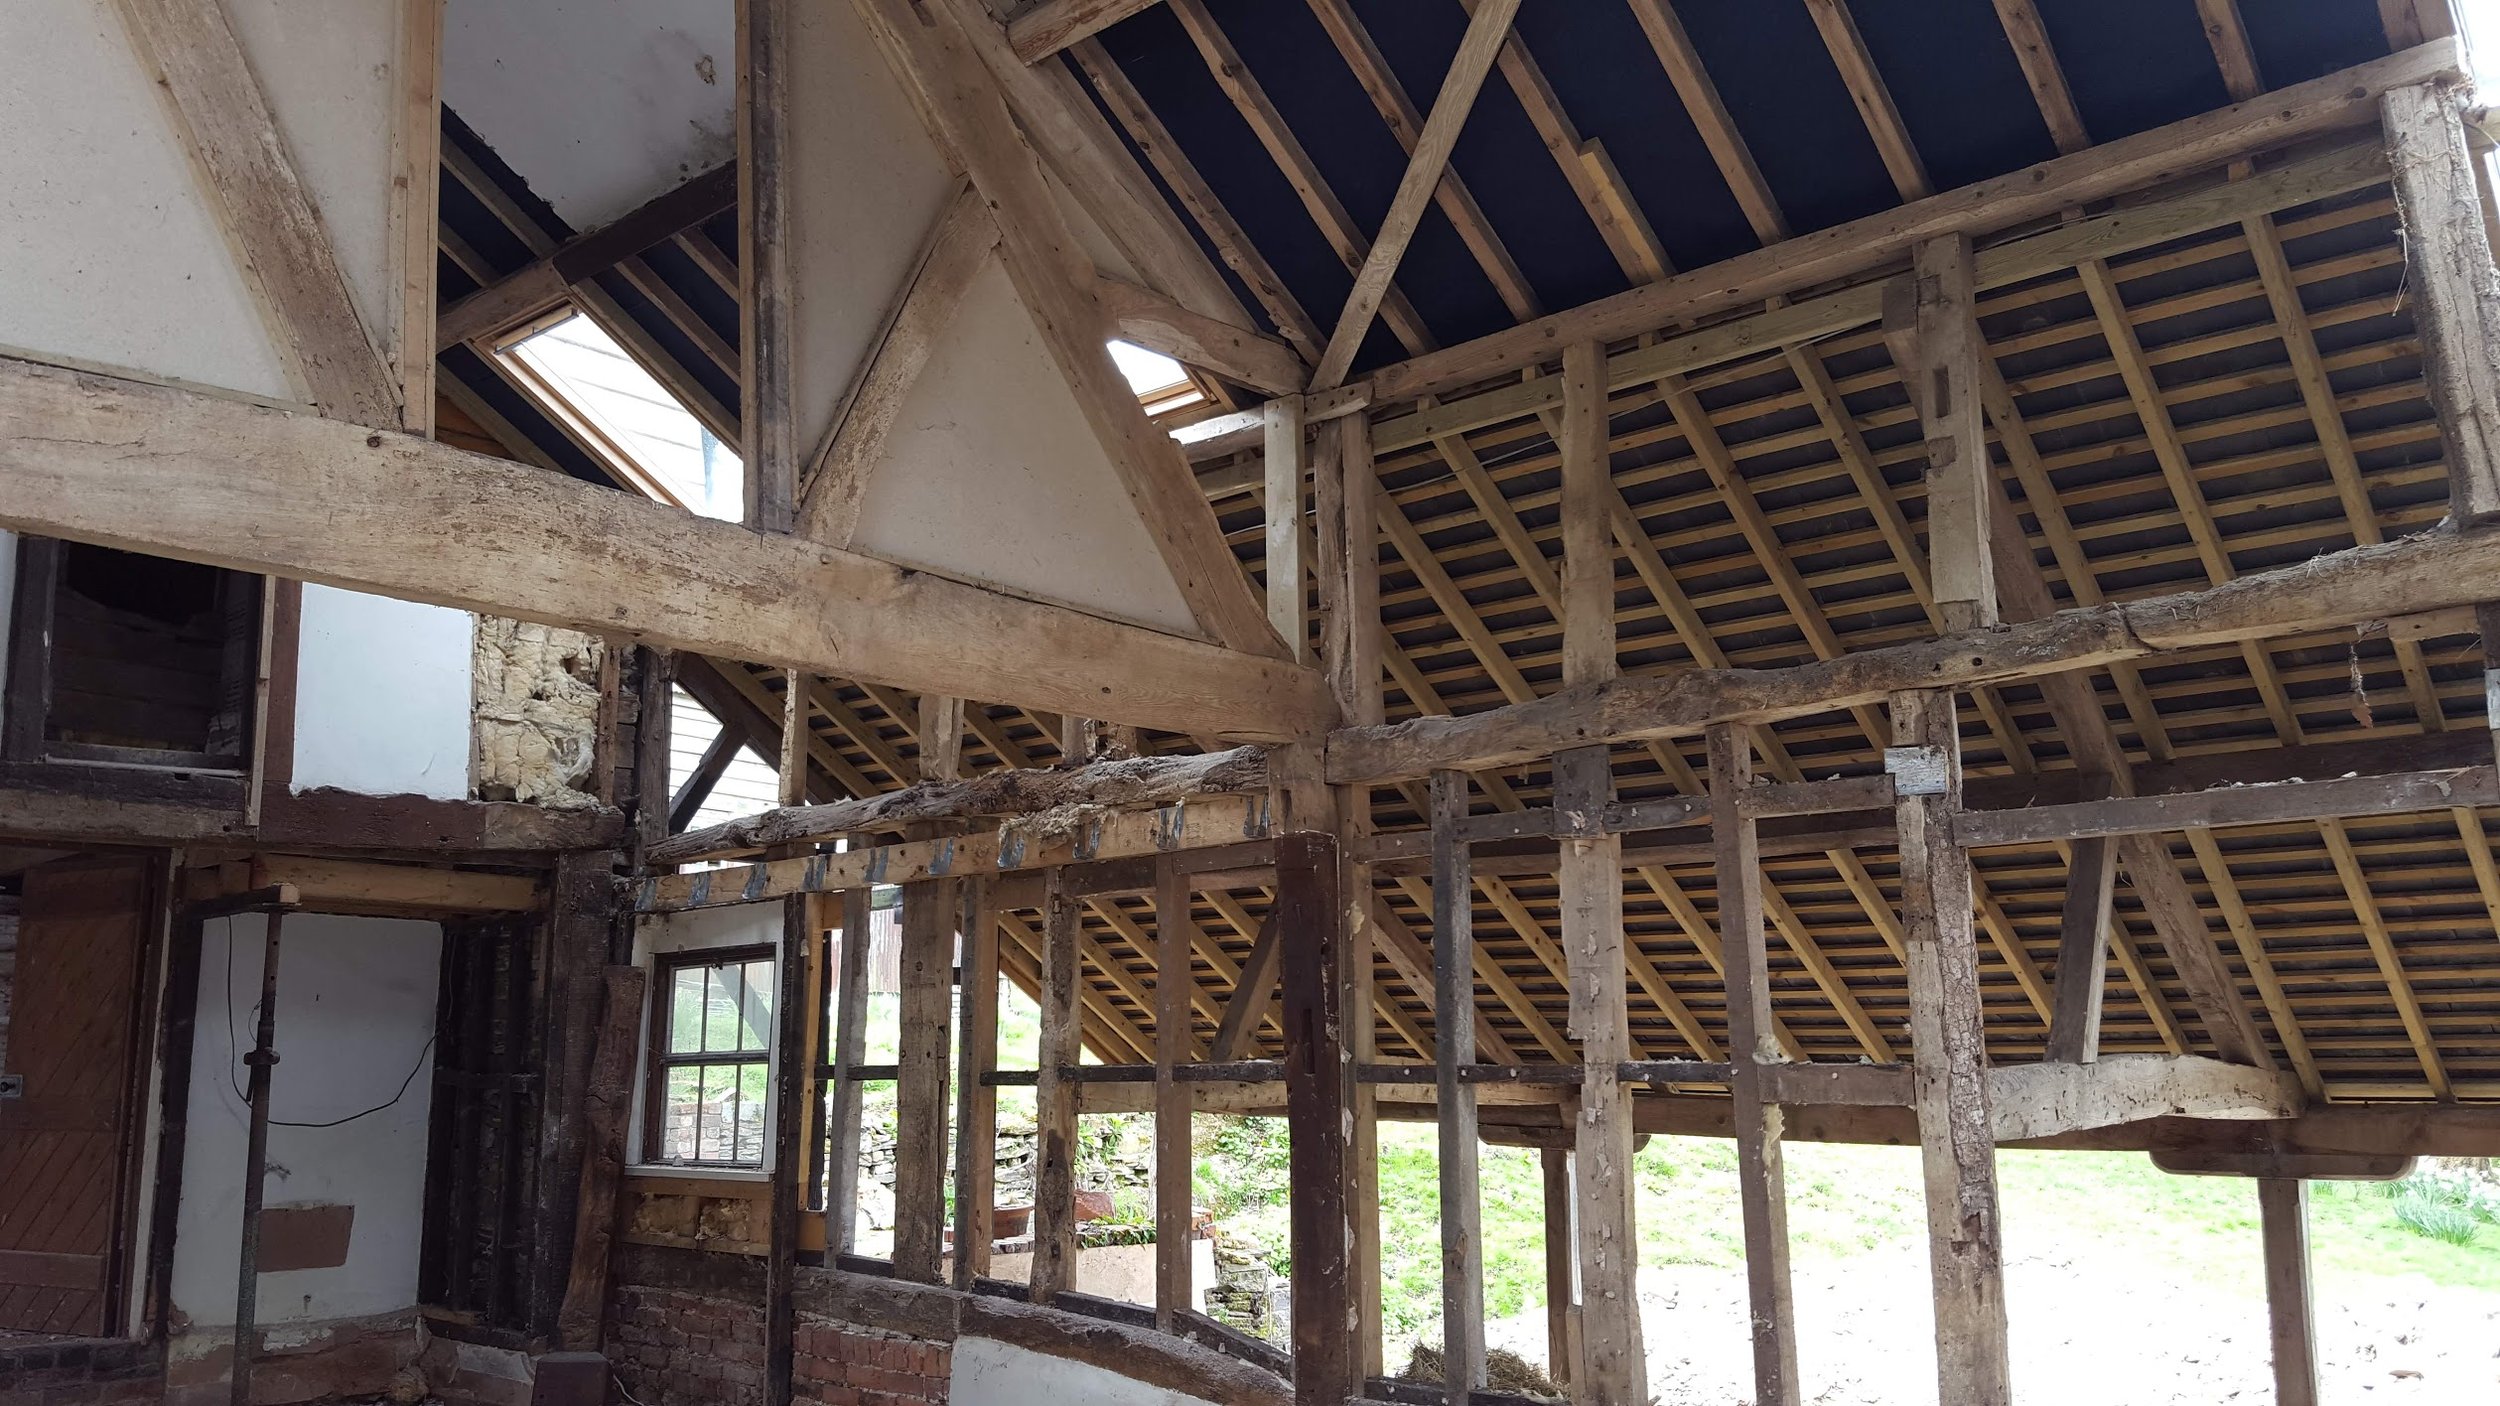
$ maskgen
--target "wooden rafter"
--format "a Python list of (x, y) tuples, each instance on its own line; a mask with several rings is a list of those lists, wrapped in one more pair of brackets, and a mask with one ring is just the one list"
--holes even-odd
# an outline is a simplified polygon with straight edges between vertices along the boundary
[(1329, 390), (1341, 383), (1388, 292), (1397, 267), (1443, 177), (1453, 149), (1478, 92), (1507, 36), (1521, 0), (1485, 0), (1476, 6), (1432, 110), (1414, 144), (1409, 161), (1390, 206), (1355, 275), (1354, 284), (1311, 380), (1312, 390)]

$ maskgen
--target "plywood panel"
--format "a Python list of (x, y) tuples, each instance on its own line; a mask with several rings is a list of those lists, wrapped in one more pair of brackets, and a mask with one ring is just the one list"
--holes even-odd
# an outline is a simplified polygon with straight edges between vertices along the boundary
[(0, 1104), (0, 1219), (0, 1330), (97, 1335), (119, 1326), (107, 1320), (115, 1244), (120, 1236), (125, 1138), (130, 1126), (132, 1040), (149, 899), (148, 860), (64, 861), (27, 871), (19, 936), (8, 1071), (25, 1077), (24, 1096)]
[(170, 113), (137, 61), (109, 0), (12, 0), (0, 5), (0, 181), (0, 345), (54, 358), (80, 359), (267, 396), (297, 398), (214, 213), (199, 191)]
[(1192, 632), (1192, 616), (1109, 462), (995, 258), (978, 277), (907, 400), (884, 458), (870, 479), (854, 546), (874, 555), (1150, 626)]

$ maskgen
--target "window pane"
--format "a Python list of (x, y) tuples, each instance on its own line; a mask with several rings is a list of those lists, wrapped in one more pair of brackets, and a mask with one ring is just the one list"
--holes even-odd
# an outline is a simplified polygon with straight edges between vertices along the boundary
[(765, 1112), (769, 1106), (767, 1090), (767, 1064), (748, 1064), (737, 1067), (741, 1093), (735, 1155), (738, 1161), (760, 1164), (762, 1160)]
[(707, 431), (694, 415), (587, 316), (575, 315), (511, 346), (505, 354), (521, 362), (560, 403), (558, 408), (585, 421), (606, 454), (622, 458), (671, 498), (696, 513), (735, 521), (743, 512), (743, 468), (736, 454)]
[(667, 1035), (667, 1051), (671, 1053), (693, 1052), (701, 1048), (704, 972), (701, 967), (682, 967), (675, 970), (670, 998), (670, 1028)]
[(701, 1072), (699, 1068), (681, 1067), (668, 1070), (660, 1144), (660, 1157), (670, 1160), (687, 1160), (696, 1156), (701, 1115)]
[(731, 1159), (730, 1135), (734, 1129), (735, 1078), (733, 1066), (701, 1065), (703, 1117), (697, 1141), (697, 1160), (722, 1163)]
[(738, 967), (734, 966), (709, 968), (702, 1049), (706, 1052), (735, 1051), (738, 1047), (738, 1030), (740, 1014), (740, 983), (737, 979)]
[(769, 1048), (776, 992), (773, 961), (768, 958), (745, 963), (743, 969), (746, 987), (744, 1036), (740, 1049), (744, 1051), (761, 1051)]

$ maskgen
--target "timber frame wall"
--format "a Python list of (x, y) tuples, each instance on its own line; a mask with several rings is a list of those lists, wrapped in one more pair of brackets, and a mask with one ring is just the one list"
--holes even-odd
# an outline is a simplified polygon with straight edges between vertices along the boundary
[[(1440, 1122), (1452, 1397), (1483, 1385), (1473, 1149), (1487, 1136), (1539, 1144), (1578, 1243), (1556, 1263), (1558, 1361), (1583, 1402), (1647, 1400), (1632, 1264), (1631, 1148), (1644, 1132), (1737, 1139), (1761, 1401), (1797, 1400), (1780, 1149), (1801, 1137), (1917, 1144), (1927, 1174), (1942, 1398), (2009, 1399), (1994, 1147), (2141, 1148), (2175, 1169), (2262, 1177), (2284, 1400), (2307, 1332), (2299, 1183), (2500, 1148), (2489, 938), (2500, 896), (2485, 814), (2500, 805), (2485, 627), (2500, 557), (2492, 391), (2500, 297), (2448, 39), (2267, 94), (2214, 30), (2235, 105), (2095, 147), (2060, 116), (2053, 65), (2031, 75), (2064, 156), (1999, 178), (1796, 238), (1765, 208), (1763, 250), (1680, 275), (1618, 219), (1631, 291), (1353, 375), (1349, 339), (1412, 314), (1368, 253), (1335, 327), (1280, 316), (1280, 336), (1197, 351), (1273, 398), (1197, 448), (1194, 487), (1265, 586), (1264, 608), (1229, 560), (1192, 580), (1203, 638), (1165, 636), (892, 568), (787, 530), (834, 513), (787, 425), (788, 269), (769, 266), (787, 0), (746, 0), (737, 256), (741, 400), (705, 408), (754, 471), (748, 527), (704, 523), (430, 439), (113, 376), (0, 359), (0, 524), (628, 635), (666, 649), (781, 766), (783, 809), (750, 825), (676, 839), (646, 779), (624, 901), (641, 914), (778, 902), (788, 957), (863, 919), (871, 884), (903, 885), (906, 1044), (890, 1072), (861, 1065), (857, 980), (839, 980), (829, 1070), (807, 1057), (823, 1032), (783, 1021), (764, 1279), (768, 1406), (788, 1402), (801, 1257), (841, 1260), (860, 1079), (900, 1084), (898, 1279), (934, 1282), (942, 1260), (949, 1066), (969, 1069), (955, 1126), (980, 1133), (996, 1086), (1031, 1077), (1045, 1122), (1033, 1297), (1066, 1298), (1073, 1266), (1072, 1120), (1083, 1110), (1151, 1106), (1159, 1123), (1160, 1325), (1185, 1330), (1186, 1124), (1193, 1109), (1282, 1111), (1294, 1124), (1295, 1397), (1338, 1406), (1379, 1370), (1376, 1118)], [(1050, 128), (1021, 64), (1070, 44), (1110, 110), (1139, 122), (1082, 37), (1137, 6), (1051, 4), (1003, 29), (966, 0), (856, 0), (863, 19), (996, 220), (998, 248), (1083, 387), (1101, 378), (1070, 330), (1105, 321), (1025, 135)], [(597, 1341), (622, 1153), (613, 1068), (641, 994), (588, 940), (566, 1001), (580, 1062), (581, 1212), (560, 1338)], [(1203, 567), (1208, 534), (1135, 406), (1095, 405), (1098, 429), (1176, 566)], [(1045, 1055), (1033, 1071), (983, 1069), (991, 973), (1042, 1001)], [(1483, 0), (1445, 91), (1460, 111), (1489, 71), (1516, 5)], [(1382, 240), (1401, 244), (1437, 179), (1451, 128), (1437, 102)], [(979, 1148), (955, 1147), (960, 1282), (980, 1288)], [(1202, 737), (1266, 746), (1141, 785), (1127, 750), (1181, 751)], [(655, 649), (641, 674), (642, 776), (652, 776), (667, 676)], [(821, 1006), (827, 973), (786, 959), (780, 1010)], [(821, 1214), (798, 1173), (816, 1137), (837, 1148)], [(546, 240), (538, 294), (595, 277)], [(1219, 305), (1196, 266), (1162, 268), (1163, 295)], [(838, 635), (825, 603), (865, 597), (892, 607)], [(1224, 47), (1192, 0), (1167, 0), (1214, 60)], [(538, 560), (516, 573), (493, 539), (527, 528)], [(808, 1129), (819, 1076), (834, 1081), (830, 1127)], [(364, 504), (351, 537), (320, 504)]]

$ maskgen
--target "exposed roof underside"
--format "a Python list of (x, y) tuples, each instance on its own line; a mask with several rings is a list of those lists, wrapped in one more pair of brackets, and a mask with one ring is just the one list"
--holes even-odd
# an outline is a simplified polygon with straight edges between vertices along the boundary
[[(2025, 70), (1988, 0), (1849, 7), (1899, 127), (1846, 81), (1808, 0), (1674, 9), (1761, 181), (1704, 138), (1641, 19), (1654, 0), (1529, 6), (1456, 151), (1461, 198), (1442, 197), (1411, 250), (1361, 369), (2054, 155), (2224, 105), (2233, 95), (2193, 0), (2044, 0), (2037, 6), (2070, 113)], [(2393, 206), (2381, 172), (2310, 153), (2330, 176), (2161, 244), (2054, 270), (1985, 295), (1981, 319), (2008, 394), (1991, 412), (2004, 479), (2053, 591), (2068, 604), (2187, 588), (2434, 524), (2447, 509), (2440, 440), (2422, 389)], [(1621, 661), (1627, 670), (1790, 663), (1934, 633), (1923, 572), (1920, 432), (1877, 328), (1866, 326), (1617, 393), (1611, 406)], [(1462, 7), (1384, 0), (1172, 0), (1067, 54), (1228, 268), (1271, 267), (1290, 298), (1243, 298), (1295, 341), (1330, 323), (1405, 161), (1386, 109), (1428, 105), (1466, 17)], [(2384, 821), (2255, 827), (2171, 838), (2174, 857), (2278, 1054), (2327, 1097), (2500, 1099), (2500, 874), (2482, 816), (2462, 811)], [(1557, 470), (1549, 427), (1532, 415), (1440, 433), (1384, 435), (1381, 556), (1391, 719), (1516, 702), (1559, 686)], [(2483, 729), (2477, 639), (2333, 635), (2172, 658), (2095, 677), (2110, 727), (2140, 767), (2291, 745)], [(1907, 1043), (1896, 854), (1876, 835), (1837, 849), (1768, 845), (1774, 1003), (1796, 1049), (1821, 1059), (1900, 1058)], [(1688, 844), (1651, 849), (1627, 879), (1634, 1043), (1652, 1057), (1720, 1056), (1726, 1035), (1708, 855)], [(600, 280), (607, 297), (735, 430), (735, 243), (725, 217)], [(1479, 865), (1479, 1002), (1516, 1059), (1572, 1059), (1551, 861)], [(2036, 1059), (2045, 1039), (2066, 858), (2047, 847), (1978, 855), (1988, 1040), (1998, 1060)], [(446, 144), (444, 300), (527, 261), (566, 232), (458, 137)], [(814, 785), (822, 796), (900, 786), (915, 776), (915, 699), (829, 679), (815, 697)], [(2243, 7), (2253, 78), (2278, 87), (2387, 53), (2390, 33), (2374, 0), (2273, 0)], [(2122, 881), (2103, 1046), (2112, 1052), (2211, 1048), (2135, 896)], [(1132, 896), (1095, 902), (1087, 1031), (1108, 1058), (1150, 1053), (1151, 907)], [(1980, 690), (1962, 717), (1973, 777), (2061, 771), (2072, 753), (2031, 686)], [(1875, 771), (1886, 729), (1874, 709), (1760, 731), (1765, 770), (1782, 779)], [(444, 361), (473, 419), (561, 468), (595, 477), (595, 463), (473, 357)], [(1199, 1036), (1211, 1031), (1267, 898), (1200, 896)], [(1052, 763), (1057, 719), (975, 705), (966, 768)], [(1200, 470), (1244, 567), (1264, 572), (1256, 469), (1218, 459)], [(1699, 740), (1617, 750), (1627, 797), (1696, 789)], [(777, 733), (779, 676), (729, 664), (710, 699), (766, 743)], [(1382, 961), (1382, 1057), (1428, 1054), (1427, 1004)], [(1429, 940), (1425, 880), (1384, 868), (1375, 913)], [(1537, 768), (1478, 778), (1482, 807), (1540, 804), (1548, 778)], [(1381, 789), (1374, 818), (1389, 831), (1416, 825), (1421, 789)], [(1010, 923), (1009, 974), (1030, 973), (1040, 926), (1030, 913)], [(1357, 78), (1371, 52), (1403, 91)]]

